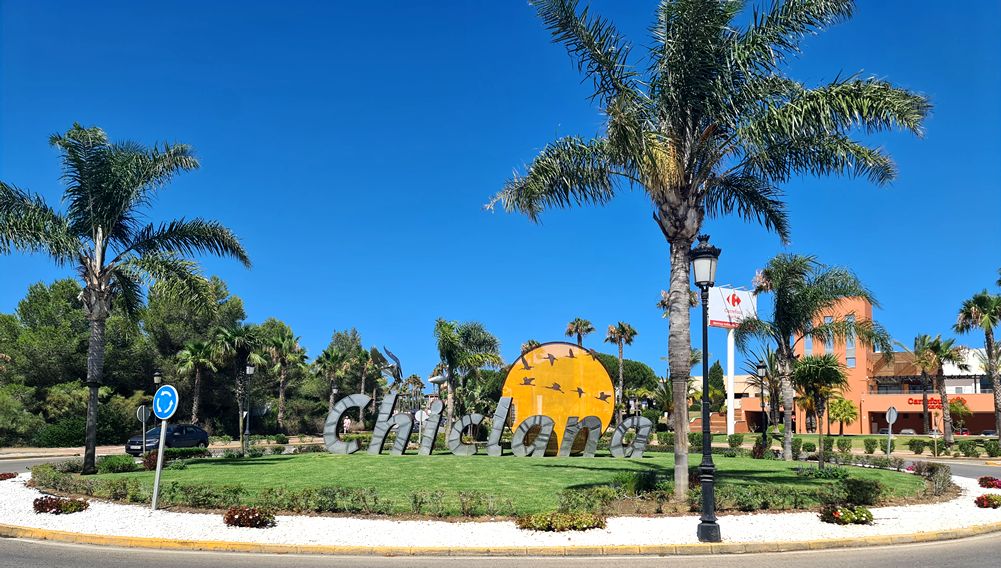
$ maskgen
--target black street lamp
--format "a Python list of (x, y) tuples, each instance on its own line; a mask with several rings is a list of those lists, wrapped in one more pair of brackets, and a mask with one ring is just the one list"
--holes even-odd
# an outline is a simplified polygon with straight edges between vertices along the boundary
[(699, 467), (699, 474), (701, 487), (702, 509), (697, 535), (700, 542), (721, 542), (720, 530), (715, 513), (714, 477), (715, 467), (712, 458), (712, 437), (710, 427), (709, 373), (708, 352), (708, 311), (709, 289), (714, 285), (718, 258), (721, 252), (719, 248), (713, 246), (708, 243), (709, 235), (698, 235), (699, 244), (691, 250), (691, 262), (695, 284), (701, 289), (702, 311), (702, 359), (703, 359), (701, 412), (703, 441), (702, 446), (702, 461)]
[(246, 378), (247, 376), (245, 388), (246, 389), (245, 398), (246, 413), (244, 423), (245, 421), (244, 427), (243, 446), (242, 450), (245, 455), (247, 453), (250, 433), (250, 424), (251, 412), (250, 383), (256, 369), (254, 365), (248, 363), (245, 368)]
[(764, 391), (765, 389), (765, 381), (767, 374), (767, 368), (764, 362), (758, 362), (756, 369), (756, 373), (759, 380), (760, 388), (761, 421), (762, 435), (761, 443), (763, 449), (767, 449), (769, 445), (767, 437), (768, 423), (768, 418), (765, 407)]

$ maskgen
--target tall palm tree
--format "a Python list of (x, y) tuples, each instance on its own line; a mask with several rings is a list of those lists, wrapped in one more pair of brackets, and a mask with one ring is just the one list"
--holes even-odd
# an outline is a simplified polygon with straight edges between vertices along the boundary
[(467, 379), (479, 369), (485, 367), (498, 367), (504, 364), (500, 354), (500, 344), (496, 337), (491, 334), (478, 322), (465, 322), (461, 323), (437, 318), (434, 330), (440, 360), (447, 382), (446, 415), (447, 425), (451, 425), (455, 414), (456, 388), (464, 387)]
[(595, 331), (593, 324), (588, 320), (581, 318), (575, 318), (570, 322), (569, 322), (565, 331), (565, 335), (568, 337), (572, 337), (576, 336), (577, 343), (580, 348), (582, 346), (583, 337), (592, 333)]
[(540, 346), (542, 343), (534, 339), (530, 339), (525, 341), (525, 342), (521, 344), (521, 353), (526, 353)]
[(928, 434), (931, 430), (931, 425), (929, 407), (928, 394), (931, 384), (930, 373), (936, 369), (936, 363), (931, 348), (932, 338), (926, 334), (920, 334), (914, 337), (913, 348), (909, 348), (900, 342), (895, 342), (899, 347), (912, 354), (915, 366), (920, 373), (922, 389), (922, 407), (923, 433)]
[(845, 398), (837, 397), (828, 403), (828, 413), (831, 419), (839, 423), (839, 436), (844, 436), (843, 430), (845, 425), (850, 425), (859, 419), (859, 412), (858, 408), (854, 402)]
[[(781, 397), (781, 387), (778, 376), (775, 352), (770, 346), (766, 346), (751, 360), (746, 361), (744, 369), (748, 374), (747, 384), (757, 389), (759, 393), (763, 390), (767, 392), (768, 402), (769, 424), (776, 425), (779, 420), (779, 401)], [(757, 376), (757, 367), (759, 362), (765, 364), (765, 375), (764, 379)]]
[[(536, 0), (532, 4), (557, 43), (563, 44), (585, 77), (593, 81), (595, 101), (606, 119), (602, 132), (590, 140), (570, 134), (545, 146), (523, 174), (509, 181), (490, 204), (537, 219), (544, 208), (606, 203), (623, 187), (642, 188), (652, 201), (653, 219), (670, 245), (669, 346), (674, 398), (683, 398), (690, 370), (686, 365), (690, 347), (689, 268), (691, 246), (705, 219), (733, 213), (788, 238), (787, 218), (779, 185), (800, 174), (861, 176), (882, 185), (896, 177), (895, 165), (887, 154), (854, 138), (854, 134), (901, 128), (919, 135), (930, 105), (924, 97), (893, 86), (882, 79), (850, 76), (811, 88), (785, 75), (787, 59), (798, 55), (800, 40), (852, 16), (853, 0), (775, 0), (748, 16), (745, 2), (710, 0), (660, 0), (645, 65), (635, 63), (630, 45), (609, 21), (578, 8), (577, 0)], [(675, 498), (686, 499), (688, 487), (688, 425), (685, 415), (675, 412)]]
[(264, 338), (264, 349), (270, 361), (272, 370), (278, 377), (278, 406), (276, 419), (278, 428), (282, 431), (286, 431), (285, 417), (286, 409), (286, 392), (289, 385), (290, 373), (304, 369), (306, 365), (306, 350), (300, 346), (300, 338), (294, 335), (291, 330), (286, 327), (277, 329), (273, 336)]
[(818, 468), (824, 468), (825, 454), (823, 441), (824, 431), (823, 427), (827, 400), (832, 396), (840, 393), (847, 385), (847, 379), (845, 370), (835, 355), (831, 354), (805, 356), (795, 362), (793, 374), (793, 382), (805, 398), (812, 401), (813, 411), (817, 421), (818, 441)]
[(821, 317), (830, 311), (844, 298), (860, 297), (878, 307), (876, 300), (853, 273), (845, 269), (824, 267), (812, 256), (781, 254), (769, 261), (755, 287), (755, 293), (773, 293), (773, 315), (770, 321), (755, 317), (744, 319), (736, 330), (736, 340), (743, 348), (752, 337), (775, 344), (776, 373), (781, 385), (784, 429), (783, 452), (784, 459), (792, 461), (792, 418), (794, 407), (793, 363), (796, 359), (795, 346), (807, 336), (820, 341), (843, 341), (852, 336), (862, 346), (879, 346), (885, 359), (892, 356), (890, 337), (884, 328), (873, 320), (859, 319), (854, 313), (832, 318), (830, 322), (818, 323)]
[(206, 370), (217, 373), (217, 354), (209, 343), (202, 341), (189, 341), (177, 355), (179, 373), (193, 376), (191, 422), (196, 425), (200, 423), (200, 404), (203, 374)]
[(976, 330), (980, 330), (984, 333), (986, 370), (992, 384), (995, 410), (995, 429), (1001, 441), (1001, 375), (997, 367), (999, 356), (994, 336), (994, 328), (1001, 324), (1001, 295), (990, 294), (986, 289), (964, 302), (960, 309), (954, 329), (958, 333), (967, 333)]
[(316, 375), (323, 378), (329, 382), (328, 414), (332, 410), (335, 403), (336, 391), (338, 385), (338, 381), (344, 374), (344, 370), (345, 364), (342, 357), (333, 349), (328, 347), (313, 361), (313, 369)]
[[(624, 372), (624, 345), (631, 345), (635, 337), (639, 333), (629, 324), (621, 321), (614, 325), (609, 325), (604, 342), (616, 344), (618, 348), (618, 387), (616, 390), (616, 423), (621, 425), (623, 414)], [(683, 396), (674, 400), (680, 400), (684, 398)]]
[(952, 364), (964, 371), (969, 368), (966, 362), (966, 348), (955, 344), (955, 339), (944, 339), (939, 334), (929, 342), (927, 349), (927, 357), (934, 372), (934, 386), (940, 396), (943, 416), (943, 431), (944, 441), (947, 447), (951, 447), (954, 440), (952, 417), (950, 410), (944, 375), (944, 364)]
[(248, 325), (238, 325), (231, 328), (217, 328), (212, 339), (213, 348), (219, 357), (228, 359), (231, 364), (231, 370), (236, 388), (236, 395), (239, 415), (238, 420), (239, 435), (242, 448), (246, 448), (244, 417), (245, 412), (249, 413), (251, 409), (246, 407), (247, 397), (250, 386), (246, 369), (248, 365), (261, 366), (265, 364), (265, 359), (257, 352), (262, 343), (257, 327)]
[(190, 147), (183, 144), (166, 144), (149, 148), (134, 142), (111, 143), (103, 129), (76, 124), (64, 134), (51, 135), (50, 142), (60, 152), (63, 172), (65, 213), (52, 208), (39, 196), (0, 181), (0, 254), (16, 251), (47, 254), (60, 266), (75, 268), (84, 284), (81, 298), (90, 326), (87, 360), (88, 396), (83, 473), (95, 473), (98, 391), (103, 379), (105, 348), (105, 326), (114, 303), (133, 317), (142, 305), (144, 289), (156, 281), (182, 298), (207, 309), (211, 301), (208, 282), (199, 274), (197, 264), (186, 257), (203, 253), (234, 257), (249, 267), (249, 258), (234, 233), (217, 222), (200, 219), (182, 219), (159, 224), (143, 223), (144, 212), (155, 196), (176, 174), (199, 167)]

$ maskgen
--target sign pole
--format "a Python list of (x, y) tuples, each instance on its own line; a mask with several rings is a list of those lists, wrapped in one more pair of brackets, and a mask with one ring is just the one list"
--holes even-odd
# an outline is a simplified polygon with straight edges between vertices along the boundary
[(155, 511), (157, 508), (160, 480), (160, 479), (164, 456), (165, 443), (168, 421), (165, 419), (161, 421), (160, 434), (157, 459), (151, 508)]
[(726, 415), (726, 430), (728, 436), (735, 434), (735, 407), (734, 388), (735, 330), (731, 328), (727, 330), (727, 369), (726, 392), (726, 402), (727, 406)]
[(898, 416), (898, 412), (894, 406), (887, 408), (886, 417), (888, 425), (888, 429), (886, 449), (886, 456), (890, 458), (892, 439), (892, 431), (893, 425), (896, 421)]

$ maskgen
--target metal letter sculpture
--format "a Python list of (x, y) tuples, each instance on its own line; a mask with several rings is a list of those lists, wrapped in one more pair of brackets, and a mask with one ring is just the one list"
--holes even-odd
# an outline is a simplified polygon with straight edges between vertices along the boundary
[(423, 424), (421, 436), (421, 443), (418, 455), (431, 455), (440, 426), (441, 420), (441, 414), (444, 407), (443, 403), (439, 400), (434, 400), (429, 407), (429, 415), (425, 420)]
[[(515, 430), (511, 444), (512, 453), (519, 457), (543, 457), (545, 453), (554, 430), (555, 423), (551, 417), (540, 415), (534, 415), (526, 418)], [(526, 435), (535, 427), (540, 428), (531, 445), (526, 446), (524, 442)]]
[(485, 418), (482, 414), (476, 413), (465, 415), (460, 419), (454, 422), (449, 431), (447, 443), (450, 451), (457, 456), (470, 456), (476, 454), (478, 447), (474, 444), (466, 444), (462, 442), (461, 437), (462, 432), (467, 428), (480, 425)]
[(414, 427), (414, 418), (405, 413), (392, 414), (398, 399), (398, 393), (393, 392), (385, 395), (381, 404), (376, 424), (374, 428), (371, 442), (368, 449), (368, 453), (377, 455), (382, 453), (386, 438), (389, 433), (393, 428), (397, 428), (397, 435), (391, 451), (391, 455), (402, 455), (405, 451)]
[(498, 402), (492, 420), (492, 425), (490, 434), (488, 439), (487, 452), (489, 456), (497, 457), (501, 456), (503, 452), (500, 443), (504, 428), (508, 418), (512, 401), (512, 397), (502, 397)]
[[(612, 457), (619, 458), (623, 457), (630, 458), (641, 458), (647, 445), (650, 433), (653, 429), (653, 423), (645, 417), (639, 416), (632, 416), (627, 418), (617, 427), (613, 433), (610, 444), (610, 452)], [(632, 443), (627, 445), (622, 444), (624, 436), (629, 429), (636, 429), (636, 435)]]
[(355, 394), (345, 397), (337, 402), (329, 413), (324, 426), (324, 444), (329, 452), (337, 454), (350, 454), (358, 451), (360, 447), (357, 439), (346, 442), (341, 439), (338, 432), (343, 414), (350, 408), (360, 408), (368, 404), (372, 400), (369, 396), (362, 394)]
[(569, 457), (571, 453), (578, 434), (584, 429), (586, 429), (586, 440), (583, 452), (583, 457), (594, 457), (596, 452), (598, 441), (601, 435), (602, 427), (601, 421), (598, 417), (592, 416), (588, 416), (581, 420), (573, 416), (568, 418), (558, 454), (558, 457)]

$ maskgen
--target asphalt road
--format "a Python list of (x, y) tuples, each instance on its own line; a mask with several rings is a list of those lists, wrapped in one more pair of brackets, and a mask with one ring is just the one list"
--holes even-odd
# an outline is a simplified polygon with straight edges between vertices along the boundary
[(36, 465), (47, 463), (56, 463), (68, 460), (74, 458), (64, 457), (50, 457), (46, 458), (35, 458), (13, 459), (6, 459), (0, 460), (0, 471), (7, 472), (25, 472)]
[(262, 568), (270, 566), (320, 567), (427, 568), (459, 568), (476, 564), (501, 568), (520, 566), (536, 568), (565, 568), (583, 566), (605, 567), (619, 563), (635, 568), (711, 566), (715, 568), (745, 568), (752, 565), (773, 568), (842, 568), (846, 567), (913, 568), (917, 566), (935, 566), (939, 568), (964, 568), (993, 566), (1001, 554), (1001, 540), (992, 534), (980, 537), (947, 542), (859, 549), (781, 553), (776, 554), (651, 558), (632, 557), (622, 558), (426, 558), (337, 557), (153, 551), (92, 547), (0, 538), (0, 568), (44, 566), (50, 568), (134, 568), (138, 566), (168, 566), (172, 568), (210, 567), (217, 568)]

